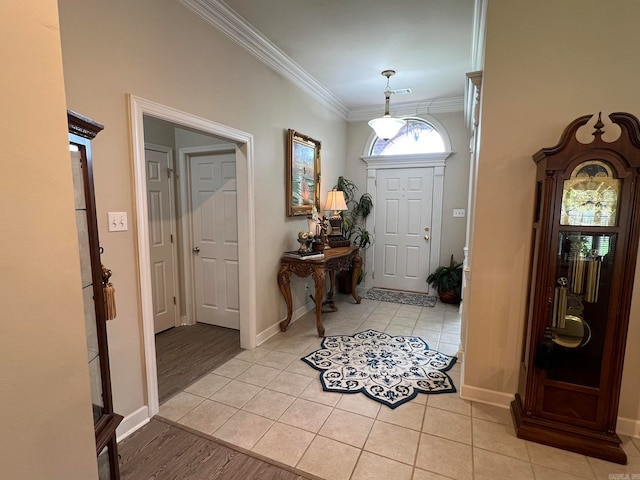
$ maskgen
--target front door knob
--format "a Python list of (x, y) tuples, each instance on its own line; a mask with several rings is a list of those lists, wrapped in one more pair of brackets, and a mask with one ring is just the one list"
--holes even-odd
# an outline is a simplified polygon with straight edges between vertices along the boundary
[(200, 248), (196, 246), (196, 247), (193, 248), (193, 252), (195, 253), (199, 253), (200, 249)]

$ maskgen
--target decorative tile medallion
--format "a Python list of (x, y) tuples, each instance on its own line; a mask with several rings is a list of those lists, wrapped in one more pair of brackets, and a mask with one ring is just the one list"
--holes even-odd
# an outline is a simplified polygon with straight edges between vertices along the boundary
[(301, 359), (321, 372), (320, 380), (325, 391), (345, 393), (354, 393), (361, 392), (393, 409), (416, 397), (418, 393), (451, 393), (456, 391), (453, 381), (446, 372), (455, 364), (457, 358), (430, 349), (425, 341), (418, 337), (406, 336), (394, 336), (371, 329), (349, 336), (328, 336), (323, 339), (320, 349), (313, 352)]

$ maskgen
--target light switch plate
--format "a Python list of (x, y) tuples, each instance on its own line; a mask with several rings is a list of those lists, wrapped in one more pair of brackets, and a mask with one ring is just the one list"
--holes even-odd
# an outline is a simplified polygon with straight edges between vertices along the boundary
[(465, 209), (453, 209), (453, 217), (456, 218), (461, 218), (465, 217)]
[(110, 232), (123, 231), (127, 231), (128, 227), (127, 212), (108, 212), (108, 229)]

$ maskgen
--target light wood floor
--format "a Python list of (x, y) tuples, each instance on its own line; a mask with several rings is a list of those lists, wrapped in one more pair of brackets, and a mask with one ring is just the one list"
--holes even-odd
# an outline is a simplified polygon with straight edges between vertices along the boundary
[(141, 480), (146, 479), (165, 480), (303, 480), (307, 478), (227, 447), (212, 440), (167, 423), (161, 419), (153, 418), (149, 423), (121, 442), (119, 446), (121, 480)]
[(199, 323), (191, 326), (176, 327), (160, 333), (156, 335), (156, 351), (158, 378), (159, 399), (161, 404), (200, 378), (221, 365), (242, 351), (240, 347), (239, 331), (205, 324)]

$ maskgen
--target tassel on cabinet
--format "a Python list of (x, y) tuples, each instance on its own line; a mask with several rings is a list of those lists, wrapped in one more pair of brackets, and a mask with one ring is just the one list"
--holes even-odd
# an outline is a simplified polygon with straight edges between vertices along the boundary
[(105, 320), (111, 320), (116, 318), (116, 312), (115, 289), (109, 281), (112, 274), (111, 270), (102, 265), (102, 274), (103, 294), (104, 300)]

